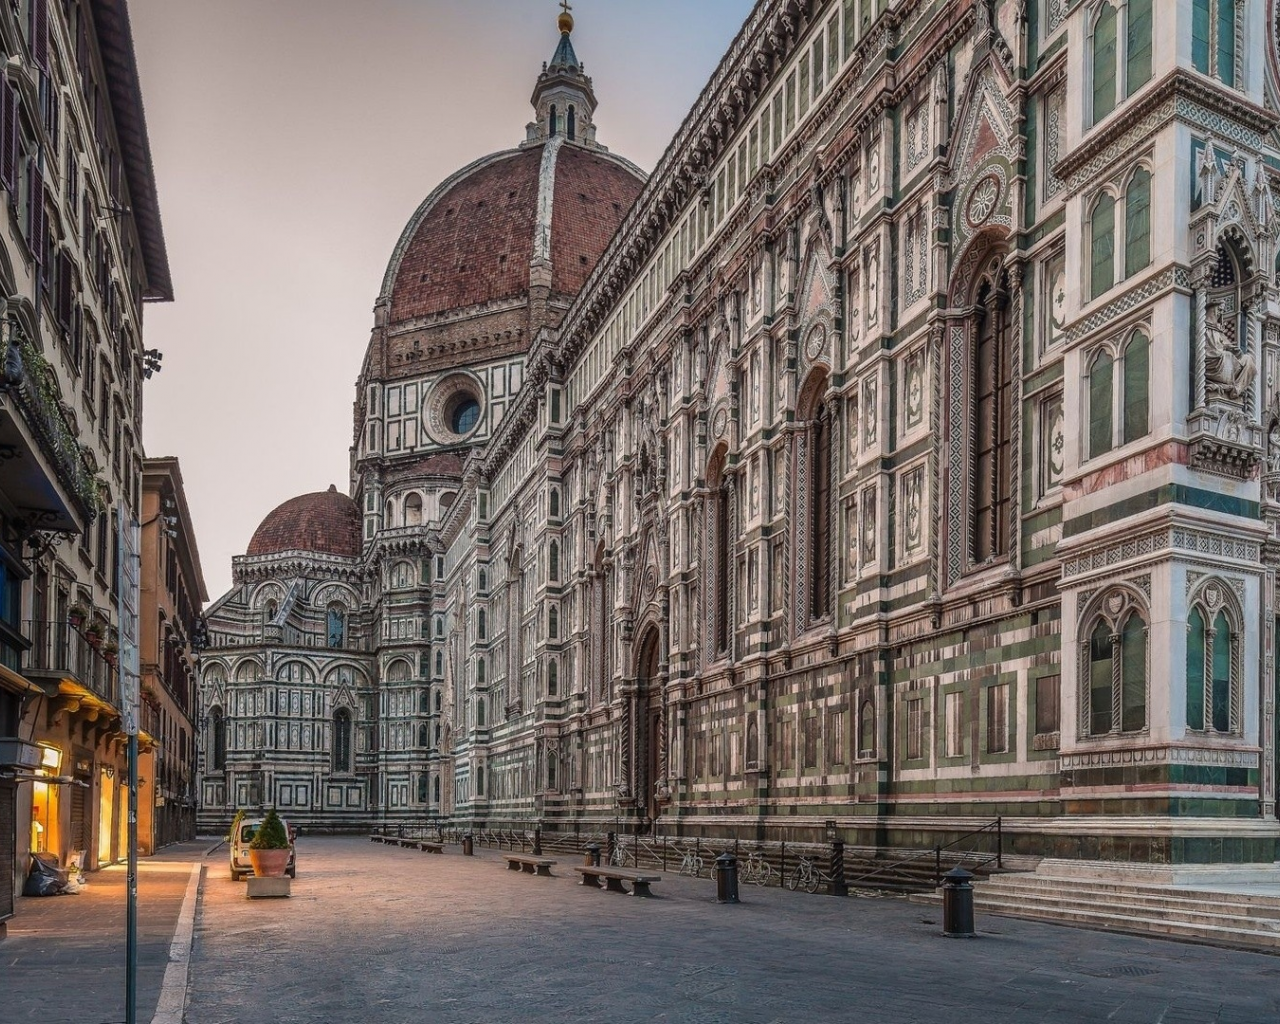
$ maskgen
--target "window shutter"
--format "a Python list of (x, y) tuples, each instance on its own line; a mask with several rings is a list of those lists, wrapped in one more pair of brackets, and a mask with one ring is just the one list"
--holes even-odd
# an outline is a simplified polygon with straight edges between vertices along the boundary
[(1217, 19), (1217, 77), (1229, 87), (1235, 87), (1236, 27), (1236, 0), (1218, 0)]
[(49, 27), (48, 0), (31, 0), (31, 46), (33, 62), (41, 71), (48, 72), (49, 68)]
[(45, 228), (43, 175), (36, 160), (32, 158), (29, 163), (29, 179), (28, 241), (34, 254), (36, 263), (41, 266), (44, 261), (44, 232)]
[(1151, 174), (1140, 167), (1134, 174), (1128, 187), (1125, 199), (1125, 277), (1129, 277), (1150, 264), (1150, 230)]
[(68, 329), (71, 325), (73, 269), (71, 260), (66, 250), (62, 249), (58, 252), (57, 263), (57, 317), (60, 324)]
[(1090, 298), (1096, 298), (1114, 285), (1115, 201), (1111, 196), (1103, 194), (1097, 201), (1091, 219), (1091, 253)]
[(1193, 0), (1192, 21), (1192, 60), (1194, 68), (1203, 73), (1208, 74), (1210, 69), (1210, 0)]
[(1149, 342), (1145, 335), (1136, 334), (1125, 349), (1123, 370), (1124, 434), (1124, 443), (1127, 444), (1147, 434), (1149, 429)]
[(1206, 624), (1203, 616), (1198, 608), (1193, 608), (1189, 616), (1186, 675), (1187, 681), (1186, 715), (1188, 728), (1197, 731), (1203, 730), (1205, 726), (1205, 702), (1204, 698), (1206, 635)]
[(1112, 403), (1113, 399), (1113, 363), (1111, 357), (1104, 352), (1097, 356), (1089, 375), (1089, 458), (1094, 458), (1111, 450), (1113, 445)]
[(1095, 24), (1093, 40), (1093, 123), (1099, 122), (1114, 109), (1116, 100), (1117, 40), (1117, 11), (1109, 4), (1104, 4)]
[(17, 184), (17, 147), (19, 114), (17, 93), (5, 76), (0, 75), (0, 183), (9, 194), (12, 200), (16, 200)]

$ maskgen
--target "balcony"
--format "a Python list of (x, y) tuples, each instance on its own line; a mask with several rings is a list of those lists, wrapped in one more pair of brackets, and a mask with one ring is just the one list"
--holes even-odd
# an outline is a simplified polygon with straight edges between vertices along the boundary
[(119, 677), (115, 666), (77, 630), (65, 622), (37, 621), (25, 622), (25, 632), (33, 644), (26, 654), (24, 674), (34, 681), (53, 685), (51, 692), (58, 692), (72, 699), (78, 697), (89, 702), (105, 705), (101, 710), (116, 712), (121, 708)]
[(99, 486), (89, 467), (78, 438), (60, 404), (52, 370), (35, 347), (11, 321), (0, 327), (5, 341), (0, 342), (0, 352), (6, 352), (0, 371), (0, 489), (12, 500), (33, 529), (78, 533), (100, 510)]

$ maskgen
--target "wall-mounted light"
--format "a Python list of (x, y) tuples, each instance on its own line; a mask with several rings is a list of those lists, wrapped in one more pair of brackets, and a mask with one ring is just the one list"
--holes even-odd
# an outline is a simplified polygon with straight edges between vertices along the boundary
[(115, 769), (114, 765), (108, 764), (103, 767), (103, 772), (108, 780), (114, 779)]

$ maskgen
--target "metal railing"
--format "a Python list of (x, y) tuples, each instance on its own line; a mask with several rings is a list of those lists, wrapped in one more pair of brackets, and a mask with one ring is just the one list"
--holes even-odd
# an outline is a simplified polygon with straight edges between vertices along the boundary
[(25, 671), (36, 676), (60, 676), (78, 683), (115, 707), (120, 707), (118, 672), (99, 649), (89, 642), (86, 636), (66, 622), (28, 620), (24, 625), (24, 632), (33, 645), (25, 654)]
[(838, 875), (843, 885), (864, 889), (904, 892), (925, 891), (941, 884), (944, 862), (948, 868), (961, 865), (979, 871), (988, 866), (1003, 867), (1003, 823), (999, 817), (950, 841), (911, 851), (893, 860), (885, 860), (886, 849), (820, 842), (700, 837), (622, 831), (623, 822), (611, 829), (593, 821), (562, 830), (528, 821), (498, 822), (471, 828), (441, 822), (418, 825), (397, 824), (382, 830), (384, 834), (400, 838), (459, 843), (469, 834), (477, 847), (516, 852), (532, 851), (537, 840), (542, 853), (581, 854), (591, 844), (599, 845), (602, 860), (617, 866), (650, 868), (701, 877), (711, 877), (715, 858), (726, 852), (737, 857), (740, 873), (750, 861), (754, 875), (747, 880), (780, 887), (805, 862), (817, 868), (825, 882)]

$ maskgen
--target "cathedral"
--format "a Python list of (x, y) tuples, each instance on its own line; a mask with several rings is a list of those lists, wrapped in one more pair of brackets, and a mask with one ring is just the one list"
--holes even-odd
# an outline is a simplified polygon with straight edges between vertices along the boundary
[(567, 3), (553, 56), (536, 79), (524, 142), (466, 166), (431, 192), (408, 222), (387, 266), (356, 391), (349, 486), (296, 497), (269, 513), (234, 566), (234, 588), (211, 606), (201, 673), (200, 823), (222, 828), (237, 809), (273, 806), (310, 830), (494, 823), (810, 841), (831, 835), (882, 848), (932, 846), (1000, 817), (1009, 848), (1031, 855), (1176, 868), (1278, 861), (1275, 578), (1280, 561), (1280, 206), (1280, 57), (1275, 3), (1239, 0), (759, 0), (650, 175), (598, 142), (594, 87), (575, 51)]

